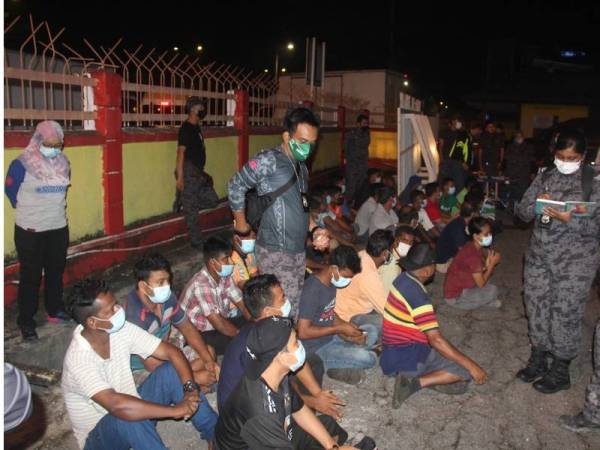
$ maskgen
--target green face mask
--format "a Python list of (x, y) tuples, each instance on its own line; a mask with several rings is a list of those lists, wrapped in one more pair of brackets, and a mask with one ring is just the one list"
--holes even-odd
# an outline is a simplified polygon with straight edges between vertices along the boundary
[(312, 144), (308, 143), (299, 143), (293, 139), (291, 139), (288, 144), (291, 151), (295, 159), (299, 161), (305, 161), (309, 156), (312, 149)]

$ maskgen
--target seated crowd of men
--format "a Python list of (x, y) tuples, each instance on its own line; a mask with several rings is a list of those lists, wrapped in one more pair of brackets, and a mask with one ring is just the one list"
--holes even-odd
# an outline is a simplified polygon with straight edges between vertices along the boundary
[[(345, 402), (322, 387), (323, 376), (354, 385), (364, 381), (366, 370), (379, 364), (384, 374), (395, 379), (391, 402), (393, 409), (424, 387), (450, 394), (465, 393), (469, 382), (485, 383), (487, 374), (478, 364), (452, 345), (440, 332), (436, 313), (426, 286), (437, 272), (444, 274), (444, 302), (458, 309), (499, 308), (498, 289), (489, 281), (501, 256), (491, 248), (493, 223), (478, 214), (484, 197), (478, 184), (470, 179), (458, 193), (451, 178), (424, 186), (413, 181), (408, 192), (396, 197), (393, 179), (372, 168), (353, 208), (344, 200), (344, 178), (313, 193), (310, 202), (310, 229), (306, 240), (307, 270), (297, 315), (293, 318), (292, 307), (276, 276), (258, 272), (254, 258), (255, 234), (225, 240), (214, 236), (206, 240), (203, 250), (203, 264), (178, 295), (172, 290), (173, 275), (169, 261), (160, 254), (144, 255), (134, 266), (131, 292), (118, 302), (106, 281), (87, 279), (77, 284), (70, 300), (70, 312), (79, 324), (65, 357), (62, 387), (76, 437), (82, 448), (165, 448), (155, 426), (157, 419), (189, 419), (210, 448), (226, 449), (263, 448), (342, 448), (349, 435), (338, 423)], [(349, 443), (355, 448), (374, 449), (376, 444), (367, 436), (359, 436)], [(218, 415), (205, 398), (211, 392), (217, 392)], [(270, 405), (271, 414), (264, 414), (264, 404)]]

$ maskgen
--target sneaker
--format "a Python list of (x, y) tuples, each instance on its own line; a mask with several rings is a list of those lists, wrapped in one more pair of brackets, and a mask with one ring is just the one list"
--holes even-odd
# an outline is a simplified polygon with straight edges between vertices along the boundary
[(329, 378), (352, 385), (356, 385), (363, 381), (366, 376), (365, 370), (361, 369), (348, 368), (342, 369), (332, 369), (327, 369), (327, 374)]
[(37, 333), (35, 327), (21, 327), (21, 332), (23, 341), (29, 342), (38, 340), (39, 338)]
[[(362, 435), (362, 433), (359, 433), (355, 439), (354, 443), (351, 445), (355, 448), (361, 450), (377, 450), (377, 446), (375, 442), (372, 438), (368, 436)], [(359, 437), (363, 438), (359, 440)]]
[(462, 382), (458, 382), (450, 384), (440, 385), (436, 385), (430, 386), (430, 389), (434, 390), (441, 393), (448, 395), (461, 395), (466, 393), (468, 389), (468, 383), (463, 381)]
[(573, 416), (568, 415), (564, 415), (560, 416), (559, 421), (561, 427), (570, 431), (578, 433), (592, 432), (596, 432), (600, 431), (600, 425), (587, 420), (582, 412), (578, 414)]
[(419, 390), (420, 388), (419, 380), (416, 378), (411, 378), (401, 375), (397, 375), (394, 387), (394, 391), (392, 401), (392, 408), (397, 409), (413, 394)]
[(55, 324), (61, 324), (68, 323), (72, 321), (72, 319), (66, 312), (62, 311), (58, 311), (57, 313), (50, 315), (49, 313), (47, 319), (48, 323)]

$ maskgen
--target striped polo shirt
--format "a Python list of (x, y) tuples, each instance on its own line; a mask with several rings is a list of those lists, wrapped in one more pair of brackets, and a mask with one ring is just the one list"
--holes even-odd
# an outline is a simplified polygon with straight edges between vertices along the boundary
[(416, 344), (429, 345), (425, 332), (433, 330), (439, 327), (431, 300), (424, 286), (415, 278), (407, 272), (403, 272), (394, 282), (389, 294), (384, 311), (383, 322), (383, 334), (382, 341), (383, 345), (408, 346)]
[(67, 409), (74, 433), (80, 448), (84, 448), (87, 437), (101, 419), (109, 412), (91, 398), (101, 391), (112, 389), (121, 394), (127, 394), (139, 398), (130, 366), (130, 358), (133, 353), (145, 358), (152, 355), (161, 343), (160, 339), (129, 322), (125, 322), (123, 328), (119, 331), (110, 335), (110, 357), (106, 359), (101, 358), (82, 335), (83, 328), (80, 324), (75, 328), (72, 340), (67, 350), (63, 364), (62, 389)]

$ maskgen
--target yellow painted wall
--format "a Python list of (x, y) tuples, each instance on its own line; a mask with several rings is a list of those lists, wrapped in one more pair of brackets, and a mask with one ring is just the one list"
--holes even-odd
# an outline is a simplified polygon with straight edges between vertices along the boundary
[[(124, 218), (126, 226), (137, 221), (167, 213), (171, 211), (175, 195), (175, 182), (174, 173), (176, 161), (176, 141), (165, 141), (163, 142), (129, 143), (123, 145)], [(215, 189), (219, 197), (226, 197), (226, 184), (237, 168), (238, 161), (237, 152), (237, 136), (206, 139), (207, 162), (205, 169), (213, 178)]]
[(397, 135), (395, 132), (387, 131), (381, 131), (371, 130), (371, 142), (369, 148), (369, 158), (386, 159), (397, 159)]
[(321, 133), (318, 145), (312, 166), (312, 171), (314, 172), (340, 166), (340, 132), (328, 132), (326, 133)]
[(521, 129), (526, 137), (533, 137), (534, 123), (535, 116), (558, 116), (559, 122), (577, 118), (586, 118), (589, 114), (589, 110), (587, 106), (577, 105), (557, 105), (535, 104), (521, 104)]
[(249, 137), (249, 158), (251, 158), (259, 152), (260, 150), (274, 148), (280, 145), (282, 141), (281, 134), (276, 134), (274, 135), (258, 135)]
[[(71, 185), (67, 197), (67, 213), (70, 231), (70, 238), (72, 242), (89, 235), (96, 234), (103, 231), (103, 202), (102, 179), (102, 147), (98, 146), (66, 147), (65, 152), (71, 163)], [(14, 243), (14, 221), (15, 213), (6, 196), (4, 196), (4, 257), (13, 257), (15, 250)], [(11, 161), (19, 155), (22, 149), (9, 148), (4, 150), (4, 160), (5, 176)]]

